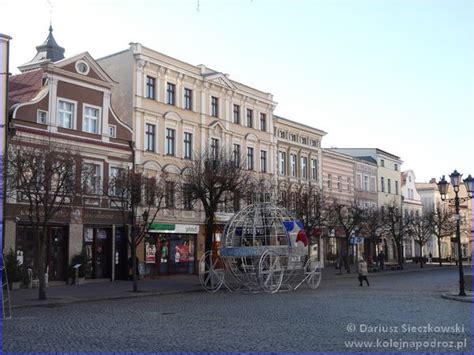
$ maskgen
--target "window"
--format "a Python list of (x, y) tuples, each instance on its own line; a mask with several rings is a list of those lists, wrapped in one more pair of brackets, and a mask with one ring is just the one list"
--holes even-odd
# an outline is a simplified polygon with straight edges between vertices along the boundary
[(284, 138), (285, 140), (286, 136), (286, 132), (284, 131), (279, 131), (279, 134), (280, 138)]
[(192, 190), (190, 184), (184, 184), (183, 187), (183, 206), (184, 210), (193, 210), (193, 201)]
[(391, 179), (387, 179), (387, 190), (390, 195), (391, 192)]
[(187, 132), (185, 132), (184, 135), (184, 159), (192, 159), (192, 134)]
[(365, 191), (369, 191), (369, 177), (368, 175), (364, 175), (363, 178), (363, 190)]
[(266, 114), (262, 113), (260, 113), (260, 130), (262, 131), (266, 131)]
[(311, 176), (312, 180), (318, 180), (318, 163), (316, 159), (312, 159), (311, 162), (312, 166), (311, 167)]
[(125, 172), (125, 168), (114, 167), (110, 167), (109, 178), (109, 188), (111, 196), (120, 197), (122, 193), (123, 193), (122, 188), (126, 188), (122, 185), (123, 178), (122, 180), (122, 177)]
[(248, 147), (247, 150), (247, 166), (248, 170), (253, 170), (254, 168), (254, 148), (250, 147)]
[(332, 175), (330, 174), (328, 174), (328, 178), (327, 183), (328, 189), (331, 189), (332, 187)]
[(236, 124), (240, 124), (240, 106), (235, 104), (233, 106), (233, 122)]
[(267, 152), (265, 150), (261, 150), (260, 153), (260, 164), (261, 172), (267, 173)]
[(84, 189), (86, 194), (92, 195), (96, 195), (100, 193), (101, 166), (97, 164), (86, 163), (83, 165), (84, 183)]
[(381, 167), (385, 167), (385, 163), (384, 159), (381, 159), (380, 162)]
[(398, 195), (399, 191), (398, 181), (395, 181), (395, 194)]
[(384, 177), (381, 177), (381, 192), (385, 192), (385, 188)]
[(241, 146), (238, 144), (234, 144), (233, 147), (233, 160), (236, 166), (240, 166), (241, 154)]
[(155, 99), (155, 78), (148, 76), (146, 78), (146, 98), (153, 99)]
[(347, 180), (347, 190), (350, 191), (351, 191), (351, 178), (348, 177)]
[(171, 209), (173, 209), (175, 206), (175, 183), (171, 181), (167, 181), (165, 187), (166, 191), (165, 196), (165, 202), (166, 208)]
[(301, 177), (305, 179), (307, 179), (307, 157), (301, 157), (300, 161), (301, 165)]
[(375, 193), (376, 191), (376, 178), (375, 176), (371, 176), (370, 179), (370, 191)]
[(280, 150), (279, 155), (279, 174), (282, 175), (286, 175), (286, 152), (281, 152)]
[(37, 110), (37, 123), (42, 124), (47, 124), (47, 111), (39, 110)]
[(155, 125), (153, 124), (146, 123), (145, 140), (145, 150), (148, 151), (155, 152)]
[(290, 134), (290, 140), (296, 142), (297, 141), (297, 137), (296, 134)]
[(337, 187), (338, 191), (342, 191), (342, 177), (340, 176), (338, 176), (337, 181)]
[(358, 173), (357, 172), (356, 177), (355, 188), (359, 190), (363, 189), (362, 188), (362, 174)]
[(297, 176), (296, 167), (296, 155), (294, 154), (290, 154), (290, 172), (291, 176), (295, 177)]
[(175, 105), (175, 89), (176, 89), (175, 85), (171, 83), (167, 83), (167, 104), (174, 105)]
[(58, 122), (59, 126), (66, 128), (72, 129), (74, 125), (74, 115), (75, 105), (72, 103), (61, 100), (59, 100), (58, 103)]
[(175, 130), (173, 129), (167, 128), (166, 131), (166, 155), (169, 155), (174, 156), (175, 154)]
[(211, 115), (214, 117), (218, 117), (218, 98), (213, 96), (211, 98)]
[(394, 166), (394, 170), (397, 171), (398, 171), (398, 164), (395, 163)]
[(116, 126), (114, 125), (110, 125), (108, 126), (109, 128), (109, 137), (112, 138), (116, 138)]
[(314, 147), (318, 147), (319, 145), (319, 141), (317, 140), (311, 140), (311, 146)]
[(84, 106), (83, 123), (83, 131), (97, 134), (98, 132), (99, 109), (87, 106)]
[(247, 109), (247, 127), (252, 128), (253, 126), (253, 110), (251, 109)]
[(187, 88), (185, 88), (184, 91), (184, 108), (187, 110), (192, 110), (192, 90)]
[(211, 157), (212, 159), (216, 159), (218, 158), (219, 146), (219, 140), (215, 138), (212, 138), (211, 141)]

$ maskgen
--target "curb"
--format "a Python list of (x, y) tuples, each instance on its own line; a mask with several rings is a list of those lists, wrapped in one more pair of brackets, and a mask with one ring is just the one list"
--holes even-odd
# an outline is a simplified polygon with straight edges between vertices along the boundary
[(458, 294), (448, 293), (443, 293), (442, 295), (441, 293), (441, 298), (447, 299), (450, 300), (454, 300), (459, 302), (470, 303), (474, 303), (474, 299), (472, 295), (462, 296), (456, 295)]
[(51, 308), (70, 304), (85, 303), (103, 301), (109, 301), (127, 299), (139, 298), (143, 297), (160, 296), (171, 295), (184, 293), (203, 292), (203, 289), (192, 289), (188, 290), (184, 290), (162, 291), (146, 291), (128, 294), (129, 295), (106, 296), (97, 298), (81, 299), (72, 299), (45, 303), (27, 304), (12, 305), (11, 308), (14, 309), (28, 308), (41, 307)]
[[(448, 269), (455, 267), (454, 265), (450, 266), (444, 266), (440, 268), (422, 268), (399, 270), (386, 270), (378, 272), (371, 272), (368, 276), (372, 277), (376, 277), (390, 275), (397, 275), (407, 273), (427, 271), (436, 271)], [(326, 279), (324, 279), (323, 275), (323, 280), (330, 280), (338, 279), (343, 278), (352, 278), (358, 275), (357, 271), (356, 271), (349, 273), (351, 274), (346, 273), (340, 274), (339, 273), (329, 274)], [(322, 273), (324, 274), (324, 268)]]

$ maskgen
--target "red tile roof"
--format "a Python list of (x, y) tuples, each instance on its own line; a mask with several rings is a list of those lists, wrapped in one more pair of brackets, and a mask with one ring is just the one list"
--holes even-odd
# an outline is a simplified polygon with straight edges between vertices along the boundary
[(17, 75), (11, 77), (9, 83), (9, 102), (10, 106), (14, 104), (27, 102), (33, 99), (38, 93), (42, 87), (43, 72), (42, 68)]

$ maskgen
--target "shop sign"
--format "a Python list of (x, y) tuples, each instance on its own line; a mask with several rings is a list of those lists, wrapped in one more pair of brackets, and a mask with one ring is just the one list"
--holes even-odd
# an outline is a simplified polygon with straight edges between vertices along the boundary
[(186, 234), (197, 234), (199, 231), (199, 225), (174, 224), (166, 224), (154, 223), (152, 224), (151, 224), (149, 232), (152, 233), (165, 233)]
[(234, 215), (234, 213), (216, 212), (215, 215), (215, 221), (218, 222), (226, 222), (230, 220)]

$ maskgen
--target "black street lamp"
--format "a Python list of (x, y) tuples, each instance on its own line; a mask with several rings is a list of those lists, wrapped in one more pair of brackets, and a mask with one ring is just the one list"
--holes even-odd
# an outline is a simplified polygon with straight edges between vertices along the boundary
[(442, 201), (455, 202), (456, 234), (456, 239), (458, 250), (459, 281), (459, 296), (466, 296), (465, 292), (464, 283), (464, 275), (462, 261), (462, 253), (460, 231), (460, 213), (459, 215), (460, 202), (463, 202), (472, 199), (474, 179), (470, 175), (465, 179), (463, 181), (466, 187), (467, 192), (468, 196), (463, 198), (458, 197), (459, 189), (461, 184), (461, 180), (462, 174), (455, 170), (450, 176), (451, 183), (453, 187), (455, 194), (455, 199), (448, 199), (447, 196), (449, 184), (446, 180), (444, 175), (438, 183), (438, 188), (441, 195)]

